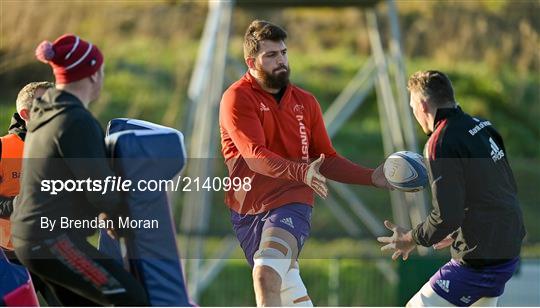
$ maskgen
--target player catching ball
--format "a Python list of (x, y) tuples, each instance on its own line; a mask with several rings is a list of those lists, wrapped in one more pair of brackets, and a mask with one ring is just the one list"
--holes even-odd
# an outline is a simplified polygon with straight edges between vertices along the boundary
[(362, 167), (338, 155), (333, 147), (326, 131), (320, 106), (314, 96), (289, 82), (290, 71), (285, 42), (287, 35), (283, 29), (269, 22), (256, 20), (249, 25), (244, 38), (244, 58), (249, 70), (243, 77), (228, 88), (223, 96), (220, 107), (220, 123), (222, 151), (231, 178), (251, 178), (252, 187), (250, 191), (229, 191), (225, 198), (230, 210), (233, 227), (248, 262), (253, 269), (254, 288), (258, 306), (313, 306), (300, 276), (297, 258), (310, 232), (311, 215), (315, 192), (323, 198), (327, 196), (326, 178), (345, 183), (383, 187), (388, 185), (380, 167), (375, 170)]
[(452, 85), (447, 75), (437, 71), (419, 71), (409, 78), (410, 104), (416, 119), (425, 133), (430, 136), (425, 146), (424, 154), (429, 172), (432, 192), (433, 208), (427, 219), (410, 231), (385, 220), (386, 227), (394, 232), (393, 237), (379, 237), (379, 242), (386, 244), (381, 250), (393, 250), (393, 260), (401, 256), (406, 260), (410, 252), (418, 245), (440, 249), (451, 245), (452, 259), (437, 271), (413, 298), (408, 302), (406, 306), (496, 306), (499, 297), (504, 291), (505, 283), (510, 279), (517, 268), (522, 240), (525, 234), (521, 210), (517, 198), (516, 184), (507, 158), (507, 154), (501, 137), (489, 121), (469, 116), (456, 103)]

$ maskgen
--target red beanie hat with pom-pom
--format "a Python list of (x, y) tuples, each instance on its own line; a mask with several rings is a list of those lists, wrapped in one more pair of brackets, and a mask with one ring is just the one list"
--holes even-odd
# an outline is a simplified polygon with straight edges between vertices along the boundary
[(51, 65), (57, 84), (64, 84), (74, 82), (90, 76), (100, 69), (103, 62), (103, 55), (95, 45), (81, 39), (77, 36), (70, 34), (64, 34), (53, 42), (43, 41), (36, 49), (35, 53), (38, 60)]

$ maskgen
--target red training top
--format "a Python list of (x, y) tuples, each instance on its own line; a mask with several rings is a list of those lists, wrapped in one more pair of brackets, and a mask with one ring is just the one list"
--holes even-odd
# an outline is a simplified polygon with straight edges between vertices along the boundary
[(344, 183), (366, 185), (372, 185), (371, 176), (373, 170), (355, 164), (337, 154), (329, 138), (324, 124), (320, 105), (312, 94), (292, 84), (288, 85), (279, 104), (270, 93), (263, 90), (249, 72), (225, 91), (220, 106), (220, 125), (222, 152), (231, 178), (251, 178), (251, 189), (236, 191), (232, 189), (226, 193), (225, 203), (234, 211), (241, 214), (258, 214), (291, 203), (298, 202), (313, 205), (314, 201), (312, 189), (304, 183), (309, 163), (324, 153), (326, 158), (319, 171), (327, 178)]

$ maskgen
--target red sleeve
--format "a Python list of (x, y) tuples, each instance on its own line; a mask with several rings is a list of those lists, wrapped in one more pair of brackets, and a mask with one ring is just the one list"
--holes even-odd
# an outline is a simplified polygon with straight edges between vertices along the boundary
[(316, 159), (321, 154), (325, 154), (325, 159), (320, 169), (321, 174), (329, 179), (344, 183), (362, 185), (372, 185), (371, 175), (375, 170), (358, 165), (339, 155), (333, 147), (325, 127), (321, 109), (319, 104), (314, 97), (314, 107), (311, 115), (313, 123), (312, 126), (311, 145), (310, 153), (312, 158)]
[(323, 164), (320, 169), (321, 174), (330, 179), (340, 182), (349, 184), (366, 185), (373, 185), (371, 178), (371, 176), (375, 169), (368, 168), (358, 165), (339, 155), (331, 157), (326, 158)]
[(225, 92), (220, 105), (220, 121), (223, 127), (227, 132), (238, 150), (250, 169), (255, 172), (269, 177), (286, 179), (301, 182), (303, 182), (308, 169), (308, 164), (294, 162), (283, 158), (266, 147), (266, 141), (264, 131), (256, 110), (255, 105), (251, 102), (248, 94), (244, 94), (238, 89), (233, 89)]

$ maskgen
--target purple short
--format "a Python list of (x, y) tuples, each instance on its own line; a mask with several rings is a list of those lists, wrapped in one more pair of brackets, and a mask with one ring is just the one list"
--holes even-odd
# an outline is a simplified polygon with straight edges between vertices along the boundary
[(292, 234), (297, 240), (299, 254), (309, 234), (311, 226), (311, 219), (312, 207), (306, 204), (298, 203), (291, 203), (269, 211), (254, 215), (245, 215), (239, 214), (231, 210), (231, 220), (233, 228), (243, 250), (247, 260), (251, 267), (253, 267), (253, 257), (255, 253), (259, 248), (262, 232), (266, 229), (272, 227), (278, 227), (286, 230)]
[(460, 264), (457, 260), (452, 260), (440, 268), (430, 279), (430, 284), (432, 288), (437, 294), (456, 306), (470, 306), (482, 297), (497, 297), (503, 294), (506, 282), (511, 278), (517, 267), (519, 262), (519, 257), (495, 266), (487, 266), (480, 269), (473, 268)]

